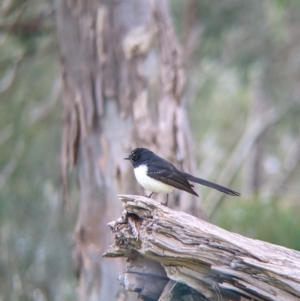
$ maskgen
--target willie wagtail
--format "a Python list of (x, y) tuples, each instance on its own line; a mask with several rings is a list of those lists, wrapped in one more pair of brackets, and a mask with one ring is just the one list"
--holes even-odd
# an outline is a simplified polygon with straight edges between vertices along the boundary
[(194, 176), (179, 170), (169, 162), (158, 156), (151, 151), (145, 148), (137, 148), (131, 152), (128, 158), (124, 160), (130, 160), (134, 168), (135, 177), (140, 185), (145, 189), (151, 192), (153, 192), (148, 196), (151, 197), (153, 193), (170, 193), (174, 188), (178, 188), (196, 196), (199, 196), (193, 189), (193, 185), (189, 183), (189, 181), (204, 185), (233, 196), (239, 196), (241, 194), (230, 189)]

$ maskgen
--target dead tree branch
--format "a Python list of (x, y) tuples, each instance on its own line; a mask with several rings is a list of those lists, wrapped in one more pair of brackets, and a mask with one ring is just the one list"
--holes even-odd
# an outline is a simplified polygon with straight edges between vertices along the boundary
[(12, 124), (8, 124), (0, 133), (0, 146), (4, 144), (7, 140), (11, 138), (14, 132), (14, 128)]
[(13, 82), (15, 78), (17, 69), (20, 61), (22, 60), (23, 56), (23, 54), (22, 54), (15, 58), (13, 63), (11, 67), (7, 70), (4, 76), (0, 80), (0, 94), (4, 93), (5, 91), (9, 89)]
[[(216, 182), (221, 183), (225, 186), (229, 185), (236, 173), (247, 156), (251, 148), (257, 139), (269, 128), (281, 120), (291, 109), (295, 107), (295, 103), (290, 103), (278, 110), (274, 109), (269, 110), (265, 115), (261, 117), (254, 121), (244, 133), (240, 139), (236, 147), (228, 159), (226, 164), (224, 168), (220, 174)], [(210, 219), (215, 211), (217, 207), (219, 207), (221, 203), (224, 199), (224, 195), (216, 194), (212, 191), (207, 198), (207, 203), (209, 204), (206, 209), (207, 215)]]
[(17, 166), (24, 151), (24, 141), (22, 140), (20, 140), (17, 144), (13, 152), (12, 156), (8, 162), (3, 168), (4, 169), (0, 170), (0, 190), (6, 182), (10, 176), (15, 170)]
[(119, 195), (125, 210), (119, 219), (108, 224), (114, 235), (115, 243), (103, 256), (108, 257), (126, 257), (129, 264), (126, 272), (121, 275), (120, 280), (127, 290), (136, 291), (142, 300), (267, 300), (271, 301), (288, 300), (300, 300), (300, 253), (291, 249), (261, 241), (248, 238), (227, 231), (183, 212), (177, 212), (160, 204), (155, 200), (140, 196), (133, 196)]
[(59, 98), (61, 90), (61, 82), (59, 78), (55, 78), (54, 82), (53, 83), (51, 91), (49, 95), (42, 105), (39, 106), (30, 111), (29, 115), (28, 116), (28, 123), (31, 125), (42, 120), (48, 116), (53, 109)]

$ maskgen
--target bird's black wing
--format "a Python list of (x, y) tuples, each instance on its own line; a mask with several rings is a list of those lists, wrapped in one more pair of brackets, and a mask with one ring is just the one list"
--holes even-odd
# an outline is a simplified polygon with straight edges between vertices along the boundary
[(147, 175), (152, 178), (159, 181), (171, 186), (185, 191), (196, 196), (198, 196), (198, 194), (192, 189), (193, 185), (190, 184), (187, 179), (182, 172), (176, 169), (172, 164), (165, 160), (155, 155), (155, 157), (151, 159), (151, 163), (148, 164), (148, 168)]
[(236, 196), (240, 196), (240, 193), (232, 190), (223, 186), (216, 184), (200, 178), (195, 177), (187, 173), (183, 172), (182, 173), (188, 180), (202, 185), (207, 186), (214, 189), (218, 190), (229, 195)]

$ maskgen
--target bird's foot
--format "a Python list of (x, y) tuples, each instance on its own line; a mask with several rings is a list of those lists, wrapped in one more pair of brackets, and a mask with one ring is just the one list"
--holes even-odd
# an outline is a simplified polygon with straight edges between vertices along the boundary
[(167, 193), (167, 198), (165, 203), (161, 203), (165, 206), (168, 207), (168, 195)]
[(151, 196), (155, 193), (153, 192), (148, 196), (145, 197), (151, 198)]

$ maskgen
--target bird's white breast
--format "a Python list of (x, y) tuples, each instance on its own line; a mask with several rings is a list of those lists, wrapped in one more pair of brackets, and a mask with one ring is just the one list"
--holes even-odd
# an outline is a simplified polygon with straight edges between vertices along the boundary
[(163, 193), (169, 193), (175, 188), (171, 186), (161, 182), (152, 178), (147, 175), (148, 167), (145, 165), (141, 165), (138, 167), (134, 168), (134, 170), (135, 176), (140, 185), (150, 192), (154, 192), (158, 193), (162, 192)]

